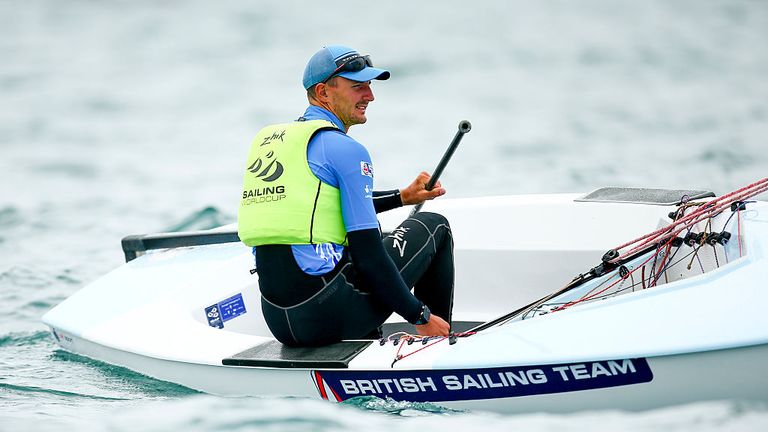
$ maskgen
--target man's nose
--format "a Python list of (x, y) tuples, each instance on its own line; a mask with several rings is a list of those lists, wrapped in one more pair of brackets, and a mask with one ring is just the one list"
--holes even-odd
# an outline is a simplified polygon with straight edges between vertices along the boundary
[(369, 85), (366, 89), (367, 91), (365, 92), (363, 96), (366, 101), (373, 101), (375, 98), (371, 87)]

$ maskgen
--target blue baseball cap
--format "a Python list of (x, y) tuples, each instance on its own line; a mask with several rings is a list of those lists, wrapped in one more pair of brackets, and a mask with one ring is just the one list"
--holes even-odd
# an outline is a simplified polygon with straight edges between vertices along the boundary
[[(342, 45), (329, 45), (324, 47), (311, 57), (305, 69), (303, 77), (303, 85), (306, 90), (317, 84), (326, 81), (333, 76), (340, 76), (358, 82), (366, 82), (374, 79), (385, 80), (390, 77), (390, 71), (373, 67), (369, 57), (361, 55), (353, 49)], [(359, 65), (359, 69), (355, 70), (347, 70), (352, 68), (344, 68), (346, 64), (355, 65)], [(357, 63), (349, 63), (353, 60), (357, 60)]]

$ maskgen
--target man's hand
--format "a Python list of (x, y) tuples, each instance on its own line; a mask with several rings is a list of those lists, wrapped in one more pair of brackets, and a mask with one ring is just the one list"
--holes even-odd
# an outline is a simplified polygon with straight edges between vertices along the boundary
[(427, 172), (421, 172), (413, 182), (407, 187), (400, 191), (403, 205), (412, 205), (419, 204), (427, 200), (431, 200), (437, 197), (444, 195), (446, 191), (441, 185), (439, 180), (431, 191), (427, 191), (425, 188), (431, 177)]
[(450, 325), (444, 320), (438, 316), (432, 314), (430, 318), (428, 323), (423, 325), (415, 325), (416, 330), (419, 335), (424, 336), (448, 336), (450, 331)]

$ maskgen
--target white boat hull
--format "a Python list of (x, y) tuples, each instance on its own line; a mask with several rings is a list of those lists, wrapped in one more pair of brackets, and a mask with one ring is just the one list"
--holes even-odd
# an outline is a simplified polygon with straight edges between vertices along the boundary
[[(768, 280), (765, 252), (768, 248), (768, 205), (759, 201), (739, 219), (741, 236), (725, 246), (715, 246), (728, 261), (696, 274), (674, 277), (663, 285), (492, 328), (450, 344), (445, 340), (413, 345), (367, 342), (341, 367), (323, 367), (321, 362), (293, 365), (278, 358), (273, 366), (223, 364), (248, 350), (275, 344), (261, 316), (256, 276), (248, 272), (253, 260), (248, 248), (235, 243), (153, 251), (130, 262), (81, 290), (43, 317), (63, 349), (204, 392), (221, 395), (292, 396), (342, 401), (355, 396), (387, 397), (397, 400), (434, 402), (451, 408), (514, 412), (560, 412), (601, 409), (638, 410), (696, 401), (726, 399), (768, 401), (768, 375), (762, 370), (768, 359), (768, 315), (761, 312), (768, 296), (760, 281)], [(670, 207), (630, 204), (573, 202), (575, 195), (504, 197), (446, 201), (429, 206), (450, 218), (455, 239), (457, 270), (455, 320), (487, 321), (556, 290), (577, 274), (596, 264), (606, 249), (662, 225)], [(384, 227), (393, 227), (405, 213), (400, 211), (381, 219)], [(221, 309), (224, 320), (214, 323), (209, 316), (214, 305)], [(509, 232), (491, 230), (495, 227), (519, 227)]]
[[(372, 396), (411, 401), (424, 399), (452, 409), (490, 411), (503, 413), (570, 412), (585, 410), (643, 410), (688, 403), (695, 401), (730, 400), (765, 401), (768, 382), (765, 366), (768, 355), (768, 343), (755, 346), (646, 358), (652, 376), (648, 381), (609, 387), (572, 390), (562, 380), (564, 372), (570, 381), (575, 379), (572, 371), (552, 371), (551, 365), (547, 371), (549, 379), (556, 378), (558, 382), (552, 393), (530, 394), (528, 389), (517, 392), (495, 375), (482, 381), (476, 376), (491, 373), (481, 368), (438, 371), (443, 376), (458, 377), (447, 382), (455, 388), (458, 382), (465, 386), (464, 376), (469, 375), (481, 388), (472, 385), (470, 389), (488, 393), (489, 397), (469, 400), (445, 400), (431, 393), (447, 392), (444, 381), (432, 379), (437, 392), (430, 386), (424, 386), (424, 391), (414, 392), (398, 391), (394, 384), (378, 386), (380, 393), (369, 389), (358, 394), (339, 394), (344, 400), (358, 396)], [(113, 349), (69, 336), (61, 347), (85, 356), (127, 368), (161, 380), (179, 384), (206, 393), (229, 396), (305, 397), (339, 402), (326, 384), (325, 395), (320, 391), (315, 373), (338, 372), (340, 370), (268, 368), (261, 368), (198, 364), (159, 359)], [(377, 371), (343, 370), (350, 375), (349, 380), (375, 380), (369, 375)], [(422, 374), (423, 370), (398, 370), (398, 380), (407, 382)], [(514, 365), (514, 369), (542, 370), (542, 365)], [(501, 394), (498, 390), (500, 386), (509, 394), (505, 397), (491, 397)], [(516, 381), (517, 388), (526, 386)], [(360, 385), (349, 386), (359, 391)], [(530, 382), (527, 386), (541, 385)]]

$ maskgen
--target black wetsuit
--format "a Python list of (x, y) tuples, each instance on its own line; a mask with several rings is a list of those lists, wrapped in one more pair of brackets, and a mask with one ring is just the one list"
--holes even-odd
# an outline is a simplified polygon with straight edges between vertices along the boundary
[[(379, 231), (374, 229), (355, 231), (348, 233), (349, 248), (345, 248), (342, 258), (332, 271), (319, 277), (306, 274), (296, 264), (289, 245), (269, 245), (256, 248), (257, 269), (262, 297), (262, 309), (269, 327), (277, 339), (287, 345), (322, 345), (342, 340), (369, 337), (395, 311), (402, 311), (408, 321), (414, 323), (421, 315), (421, 302), (427, 305), (432, 313), (450, 322), (454, 287), (453, 241), (448, 221), (440, 214), (421, 212), (406, 220), (394, 231), (382, 239)], [(414, 287), (415, 298), (409, 292), (409, 287)]]

